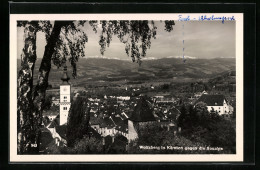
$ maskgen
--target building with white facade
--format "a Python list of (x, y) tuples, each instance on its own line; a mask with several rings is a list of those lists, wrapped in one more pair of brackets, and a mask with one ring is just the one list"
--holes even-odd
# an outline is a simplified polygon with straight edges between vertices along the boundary
[(130, 96), (119, 96), (118, 95), (117, 100), (130, 100)]
[(68, 116), (71, 104), (71, 95), (70, 97), (71, 91), (71, 86), (69, 82), (69, 78), (70, 79), (67, 74), (67, 68), (65, 65), (63, 75), (61, 79), (62, 80), (62, 84), (60, 86), (60, 125), (63, 125), (67, 123)]
[(232, 114), (233, 112), (233, 107), (229, 104), (224, 95), (213, 95), (203, 94), (195, 103), (202, 102), (207, 104), (207, 108), (209, 112), (214, 111), (220, 115), (228, 114)]

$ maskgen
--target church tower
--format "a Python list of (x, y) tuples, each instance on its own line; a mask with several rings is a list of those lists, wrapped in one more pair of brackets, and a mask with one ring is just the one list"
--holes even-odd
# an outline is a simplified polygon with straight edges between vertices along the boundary
[(67, 74), (67, 66), (64, 66), (64, 72), (62, 78), (61, 76), (62, 84), (60, 86), (60, 125), (63, 125), (67, 123), (68, 116), (71, 104), (70, 97), (71, 89), (71, 85), (69, 83), (69, 79), (70, 79)]

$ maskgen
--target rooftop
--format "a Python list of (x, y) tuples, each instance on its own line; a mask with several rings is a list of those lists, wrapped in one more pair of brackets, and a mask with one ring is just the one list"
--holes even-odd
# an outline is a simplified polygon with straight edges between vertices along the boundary
[(130, 118), (129, 119), (136, 122), (142, 122), (155, 121), (155, 118), (152, 112), (153, 112), (151, 108), (150, 108), (148, 103), (145, 99), (144, 97), (141, 97), (136, 106), (134, 109), (134, 110)]
[(64, 139), (66, 139), (66, 131), (67, 125), (63, 125), (61, 126), (56, 126), (56, 132)]
[(113, 122), (109, 117), (105, 117), (104, 119), (99, 119), (101, 120), (100, 125), (101, 128), (105, 128), (105, 127), (109, 128), (113, 128), (115, 126)]
[(68, 75), (67, 74), (67, 66), (64, 66), (64, 70), (63, 75), (61, 78), (61, 80), (64, 82), (61, 84), (69, 84), (69, 82), (68, 82), (70, 79)]
[(47, 128), (53, 128), (59, 126), (60, 122), (60, 117), (58, 114), (57, 117), (51, 122), (49, 127)]
[(224, 95), (215, 95), (203, 94), (196, 102), (195, 104), (199, 102), (203, 102), (207, 104), (207, 106), (223, 106), (224, 99), (225, 101), (226, 99)]

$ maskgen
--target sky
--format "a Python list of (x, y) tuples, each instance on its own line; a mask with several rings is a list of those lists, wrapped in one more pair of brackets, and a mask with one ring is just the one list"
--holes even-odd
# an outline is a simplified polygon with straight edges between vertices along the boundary
[[(164, 22), (155, 21), (155, 25), (158, 27), (157, 32), (156, 39), (151, 39), (151, 48), (147, 50), (146, 59), (153, 59), (177, 57), (182, 57), (183, 55), (187, 58), (201, 58), (205, 59), (216, 58), (236, 58), (235, 50), (236, 52), (235, 45), (236, 47), (235, 30), (236, 26), (235, 21), (226, 21), (223, 23), (220, 21), (175, 21), (175, 25), (173, 27), (173, 31), (169, 33), (164, 30)], [(85, 28), (88, 38), (88, 43), (86, 43), (85, 54), (85, 58), (101, 57), (106, 58), (113, 58), (125, 60), (131, 60), (131, 58), (127, 56), (125, 52), (125, 48), (124, 44), (120, 42), (116, 36), (112, 36), (112, 41), (110, 45), (106, 50), (103, 57), (100, 53), (100, 47), (98, 43), (100, 34), (100, 32), (96, 33), (86, 24)], [(41, 32), (37, 32), (37, 57), (42, 58), (44, 50), (46, 43), (44, 34)], [(23, 35), (23, 30), (22, 26), (17, 28), (18, 34), (17, 33), (18, 56), (16, 57), (20, 58), (24, 44)], [(183, 54), (183, 47), (185, 48)]]

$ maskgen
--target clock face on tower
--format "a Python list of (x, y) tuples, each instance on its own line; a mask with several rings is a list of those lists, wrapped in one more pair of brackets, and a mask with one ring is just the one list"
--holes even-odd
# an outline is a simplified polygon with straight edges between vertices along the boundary
[(60, 92), (64, 94), (66, 94), (70, 92), (70, 87), (68, 86), (61, 86)]

